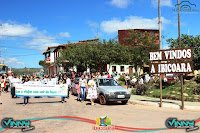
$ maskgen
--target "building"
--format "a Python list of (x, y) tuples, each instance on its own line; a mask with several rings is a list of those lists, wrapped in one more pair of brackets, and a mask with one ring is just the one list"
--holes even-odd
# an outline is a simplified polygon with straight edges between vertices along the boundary
[[(127, 30), (118, 30), (118, 39), (120, 44), (127, 45), (131, 45), (129, 43), (124, 40), (131, 37), (130, 36), (130, 35), (132, 31), (139, 33), (140, 33), (141, 36), (143, 36), (146, 34), (144, 33), (149, 33), (156, 36), (159, 36), (159, 30), (155, 29), (129, 29)], [(156, 44), (159, 44), (159, 38), (156, 42)]]
[(43, 52), (43, 54), (45, 57), (45, 64), (48, 66), (47, 71), (48, 74), (52, 74), (55, 73), (54, 68), (54, 63), (55, 61), (54, 56), (54, 52), (53, 51), (58, 47), (56, 46), (50, 46), (50, 48), (49, 46), (45, 52)]
[[(74, 43), (69, 43), (56, 46), (52, 46), (48, 47), (46, 51), (42, 53), (45, 57), (45, 63), (48, 67), (47, 70), (47, 74), (58, 74), (60, 72), (74, 71), (77, 72), (83, 72), (85, 71), (90, 72), (90, 69), (88, 68), (84, 68), (81, 66), (74, 66), (73, 68), (69, 68), (65, 67), (61, 64), (57, 62), (57, 59), (62, 56), (61, 55), (60, 50), (65, 49), (67, 45), (74, 44), (74, 45), (85, 44), (89, 42), (99, 41), (98, 40), (100, 39), (98, 38), (94, 38), (96, 39), (91, 39), (79, 41)], [(68, 60), (64, 61), (65, 64), (70, 63), (67, 61)]]
[[(159, 36), (159, 30), (155, 29), (130, 29), (126, 30), (118, 30), (118, 39), (120, 44), (124, 45), (128, 46), (126, 45), (132, 45), (130, 44), (129, 43), (124, 40), (131, 37), (130, 36), (130, 35), (132, 31), (139, 33), (140, 33), (141, 36), (144, 36), (146, 32), (156, 36)], [(131, 74), (136, 73), (135, 67), (132, 65), (121, 65), (114, 64), (110, 65), (107, 65), (107, 71), (110, 73), (117, 72), (121, 74), (126, 73)], [(143, 69), (142, 69), (138, 67), (137, 68), (137, 74), (139, 75), (144, 73), (145, 72), (149, 72), (149, 66), (145, 64), (144, 63)], [(159, 40), (157, 40), (155, 44), (159, 44)]]

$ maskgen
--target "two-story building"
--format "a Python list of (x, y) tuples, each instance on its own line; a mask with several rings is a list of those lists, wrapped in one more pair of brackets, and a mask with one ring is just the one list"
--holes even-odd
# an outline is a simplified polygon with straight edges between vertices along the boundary
[[(50, 74), (56, 74), (60, 72), (74, 71), (77, 72), (83, 72), (85, 71), (90, 72), (90, 69), (89, 68), (85, 68), (81, 66), (75, 66), (71, 68), (64, 67), (63, 65), (57, 62), (57, 59), (62, 56), (60, 52), (60, 50), (65, 49), (67, 45), (72, 44), (76, 45), (81, 44), (81, 45), (85, 44), (89, 42), (97, 41), (100, 39), (98, 38), (94, 38), (96, 39), (91, 39), (79, 41), (74, 43), (69, 43), (56, 46), (52, 46), (47, 48), (47, 49), (43, 54), (45, 57), (46, 64), (48, 67), (47, 73)], [(67, 60), (62, 63), (70, 63)]]

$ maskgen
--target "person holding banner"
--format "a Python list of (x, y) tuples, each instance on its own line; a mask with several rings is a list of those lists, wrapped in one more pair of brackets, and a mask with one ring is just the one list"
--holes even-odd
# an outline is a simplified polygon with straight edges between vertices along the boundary
[(64, 80), (65, 82), (68, 86), (68, 97), (67, 97), (69, 100), (69, 94), (71, 85), (71, 81), (69, 77), (66, 75), (64, 75)]
[(15, 74), (14, 78), (11, 79), (11, 94), (12, 98), (15, 98), (15, 88), (16, 84), (17, 84), (21, 83), (20, 78), (19, 80)]
[[(28, 103), (29, 97), (25, 96), (24, 97), (24, 101), (23, 105), (24, 105), (28, 104), (29, 102)], [(29, 84), (29, 81), (27, 77), (26, 77), (23, 84)], [(27, 103), (26, 102), (27, 99)]]
[[(61, 85), (68, 89), (68, 85), (67, 85), (65, 80), (61, 81), (63, 82), (59, 82), (62, 83), (59, 85)], [(66, 102), (65, 99), (65, 97), (62, 97), (61, 101), (62, 103)]]

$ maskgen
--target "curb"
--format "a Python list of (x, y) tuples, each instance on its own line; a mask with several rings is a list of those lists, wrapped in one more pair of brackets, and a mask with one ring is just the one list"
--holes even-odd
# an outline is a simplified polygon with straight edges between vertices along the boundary
[[(135, 105), (135, 104), (149, 106), (155, 106), (159, 107), (159, 103), (144, 102), (138, 101), (128, 101), (128, 103)], [(170, 108), (179, 109), (182, 107), (179, 105), (173, 105), (165, 103), (163, 103), (163, 107)], [(185, 106), (185, 108), (183, 109), (189, 110), (193, 110), (200, 111), (200, 107), (190, 106)]]

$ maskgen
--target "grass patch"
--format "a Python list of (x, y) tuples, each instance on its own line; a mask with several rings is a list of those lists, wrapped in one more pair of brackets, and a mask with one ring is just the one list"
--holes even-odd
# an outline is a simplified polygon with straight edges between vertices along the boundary
[[(181, 88), (180, 83), (169, 83), (171, 84), (167, 84), (165, 87), (164, 86), (162, 91), (163, 99), (182, 100), (181, 99), (181, 94), (180, 96), (181, 91)], [(193, 90), (198, 88), (199, 90), (200, 88), (198, 87), (200, 87), (196, 81), (192, 80), (189, 80), (185, 82), (183, 86), (184, 90), (184, 97), (185, 101), (200, 101), (200, 95), (194, 94)], [(154, 83), (151, 87), (147, 87), (150, 89), (147, 90), (145, 95), (147, 96), (159, 98), (160, 96), (160, 90), (159, 88), (154, 86)]]

